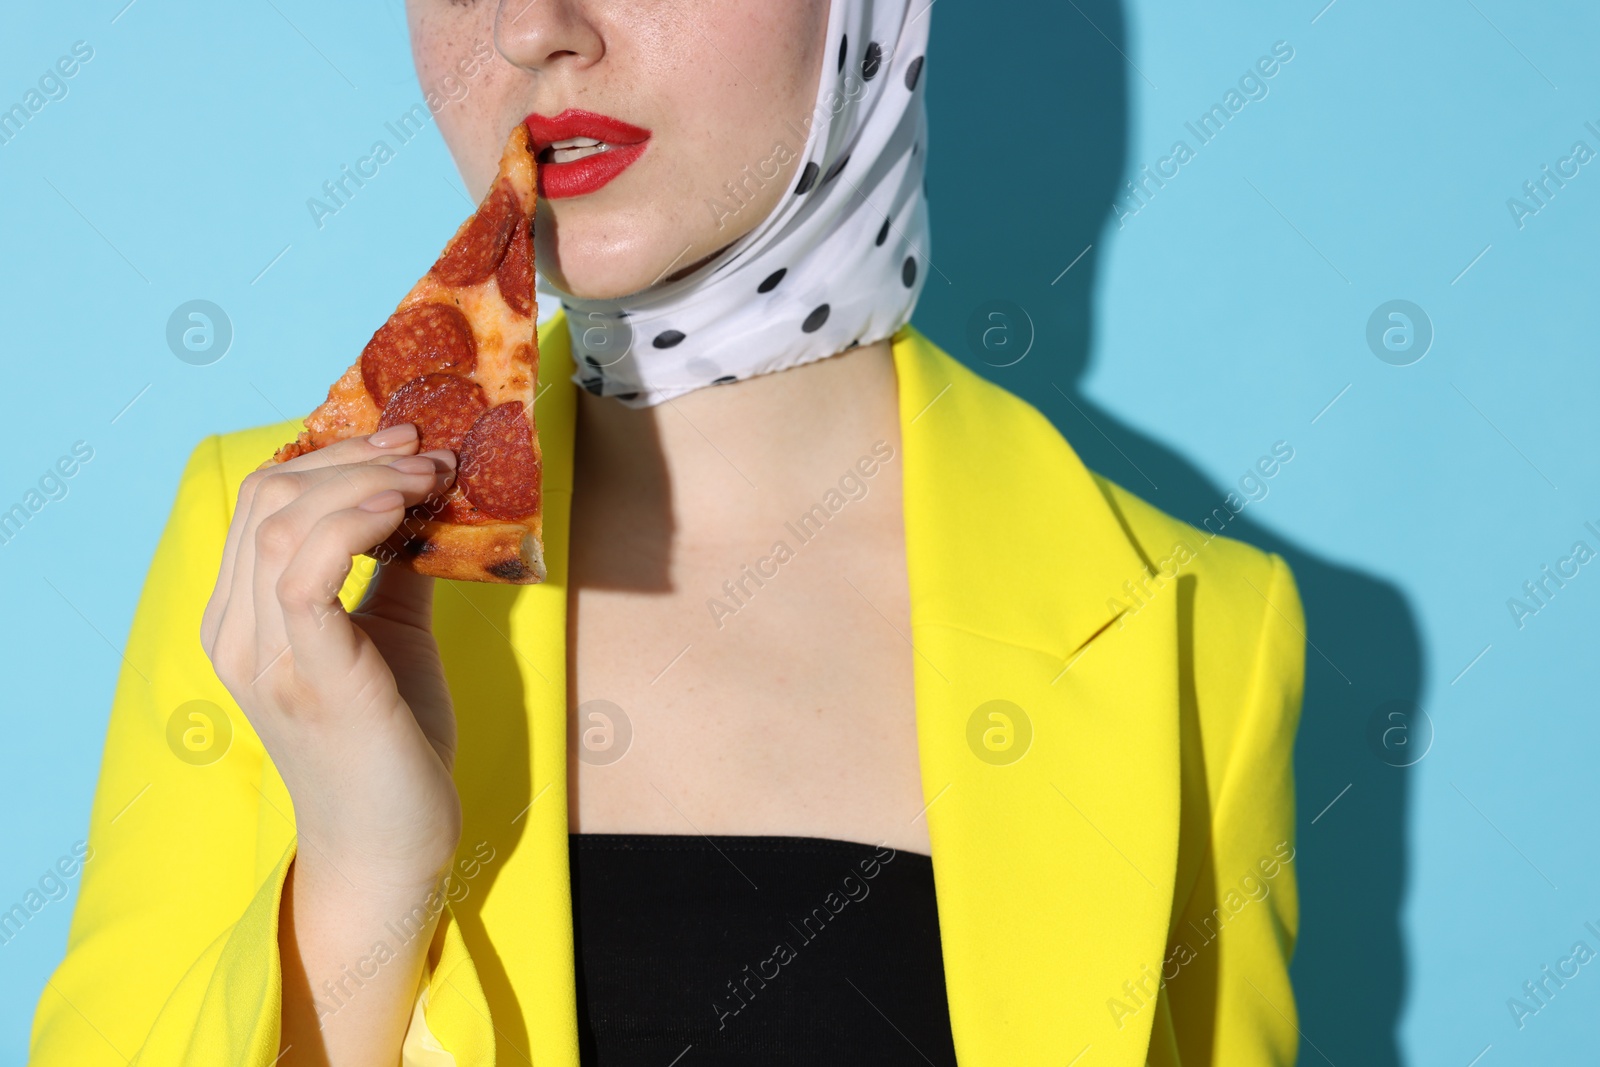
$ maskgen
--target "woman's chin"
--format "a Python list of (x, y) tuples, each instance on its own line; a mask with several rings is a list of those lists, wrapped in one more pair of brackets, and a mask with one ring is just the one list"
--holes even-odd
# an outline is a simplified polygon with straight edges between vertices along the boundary
[(674, 281), (696, 270), (744, 234), (749, 226), (718, 231), (685, 217), (675, 208), (669, 213), (656, 203), (601, 210), (599, 203), (560, 202), (559, 207), (541, 199), (535, 223), (535, 251), (540, 273), (562, 292), (583, 300), (613, 300), (640, 293), (660, 283)]
[(636, 293), (648, 285), (650, 279), (644, 279), (636, 283), (627, 283), (603, 280), (585, 279), (576, 282), (557, 272), (552, 272), (546, 276), (550, 284), (564, 294), (580, 300), (591, 301), (602, 301), (618, 299)]
[(613, 300), (635, 294), (648, 288), (666, 273), (661, 270), (618, 269), (620, 254), (608, 249), (604, 255), (582, 256), (575, 263), (571, 256), (563, 263), (559, 258), (547, 271), (542, 264), (550, 260), (540, 260), (540, 270), (550, 284), (564, 293), (581, 300)]

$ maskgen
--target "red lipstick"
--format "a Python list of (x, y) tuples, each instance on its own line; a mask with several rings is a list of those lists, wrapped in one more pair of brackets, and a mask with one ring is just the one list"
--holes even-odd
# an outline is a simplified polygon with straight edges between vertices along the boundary
[[(549, 200), (584, 195), (602, 188), (641, 156), (651, 135), (649, 130), (603, 115), (579, 109), (570, 108), (553, 117), (531, 114), (524, 119), (538, 161), (538, 193)], [(605, 146), (602, 150), (568, 162), (545, 162), (555, 142), (586, 138)]]

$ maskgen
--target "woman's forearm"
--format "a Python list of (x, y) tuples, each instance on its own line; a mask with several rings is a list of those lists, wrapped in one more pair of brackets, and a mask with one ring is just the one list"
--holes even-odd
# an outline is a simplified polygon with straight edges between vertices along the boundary
[(281, 901), (279, 943), (283, 971), (281, 1067), (392, 1067), (397, 1063), (419, 989), (425, 957), (442, 912), (443, 899), (437, 885), (395, 889), (358, 886), (310, 848), (298, 853), (288, 873)]

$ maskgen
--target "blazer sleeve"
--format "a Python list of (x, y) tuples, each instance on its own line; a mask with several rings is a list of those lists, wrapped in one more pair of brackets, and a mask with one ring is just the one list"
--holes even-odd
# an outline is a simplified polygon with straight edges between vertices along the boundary
[(45, 985), (35, 1014), (29, 1062), (45, 1067), (151, 1064), (268, 1064), (278, 1055), (278, 901), (294, 850), (293, 808), (254, 731), (216, 675), (200, 643), (200, 619), (216, 579), (231, 508), (218, 437), (207, 437), (190, 455), (134, 613), (112, 707), (90, 819), (89, 850), (64, 959)]
[(1252, 574), (1255, 593), (1244, 587), (1241, 596), (1259, 606), (1260, 613), (1242, 706), (1232, 727), (1226, 763), (1209, 771), (1221, 779), (1212, 789), (1209, 852), (1192, 890), (1175, 912), (1165, 991), (1171, 1021), (1168, 1047), (1152, 1046), (1152, 1064), (1225, 1064), (1246, 1067), (1291, 1067), (1297, 1060), (1299, 1034), (1289, 969), (1298, 929), (1293, 752), (1302, 699), (1306, 640), (1303, 609), (1293, 576), (1283, 559), (1273, 553), (1264, 584)]
[(224, 463), (221, 439), (213, 435), (198, 443), (187, 463), (137, 605), (113, 700), (88, 835), (89, 846), (64, 958), (41, 992), (31, 1034), (31, 1063), (39, 1067), (124, 1067), (131, 1062), (163, 1067), (268, 1066), (277, 1061), (281, 1024), (281, 973), (278, 946), (279, 900), (295, 848), (292, 802), (256, 734), (213, 670), (200, 642), (201, 617), (218, 572), (236, 487)]

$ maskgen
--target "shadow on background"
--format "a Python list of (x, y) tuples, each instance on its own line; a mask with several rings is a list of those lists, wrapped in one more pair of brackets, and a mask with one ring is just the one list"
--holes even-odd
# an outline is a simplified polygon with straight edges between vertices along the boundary
[[(1234, 487), (1215, 484), (1190, 461), (1097, 405), (1081, 392), (1093, 333), (1091, 315), (1099, 252), (1118, 224), (1109, 207), (1126, 177), (1130, 69), (1122, 0), (1077, 0), (1076, 5), (1033, 4), (1004, 22), (982, 4), (940, 8), (929, 57), (930, 191), (933, 271), (915, 317), (916, 326), (953, 356), (1033, 403), (1054, 422), (1089, 467), (1184, 521), (1198, 524)], [(1372, 719), (1398, 702), (1415, 706), (1420, 692), (1421, 647), (1414, 614), (1397, 587), (1322, 559), (1252, 519), (1260, 507), (1252, 504), (1227, 524), (1222, 533), (1282, 555), (1293, 569), (1305, 606), (1309, 640), (1304, 705), (1295, 758), (1301, 931), (1292, 970), (1303, 1037), (1301, 1063), (1332, 1062), (1398, 1067), (1397, 1023), (1406, 983), (1398, 920), (1406, 872), (1407, 772), (1386, 762), (1368, 739)], [(1037, 332), (1031, 356), (1012, 366), (970, 339), (997, 300), (1024, 307)], [(1089, 245), (1096, 246), (1063, 276), (1062, 271)], [(1241, 472), (1257, 460), (1253, 455), (1238, 457)], [(975, 166), (979, 152), (988, 154), (992, 167)]]

